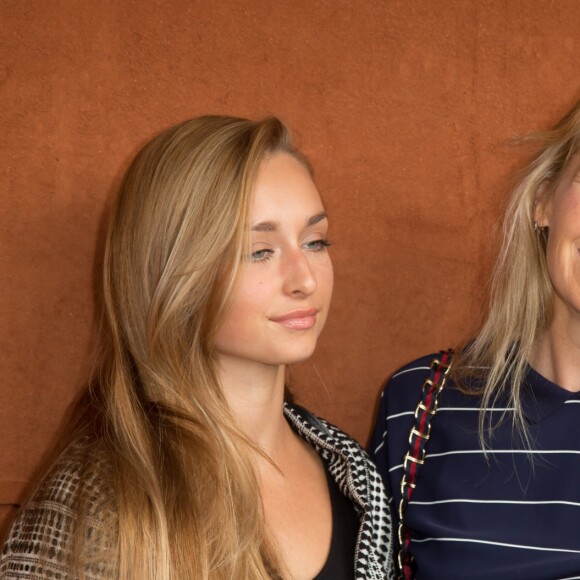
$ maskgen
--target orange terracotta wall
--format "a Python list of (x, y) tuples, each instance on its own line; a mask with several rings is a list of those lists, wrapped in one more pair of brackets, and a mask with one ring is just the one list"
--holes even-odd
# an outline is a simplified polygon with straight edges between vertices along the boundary
[(316, 169), (318, 184), (330, 213), (336, 281), (333, 311), (315, 358), (293, 371), (298, 399), (366, 442), (382, 381), (399, 366), (417, 355), (456, 343), (473, 332), (484, 296), (501, 200), (523, 155), (507, 143), (509, 138), (552, 123), (579, 97), (580, 11), (577, 0), (307, 0), (277, 1), (209, 0), (0, 0), (0, 273), (0, 531), (17, 504), (87, 373), (94, 322), (93, 301), (98, 283), (99, 247), (105, 215), (123, 168), (140, 145), (155, 132), (182, 119), (205, 113), (225, 113), (254, 117), (275, 113), (287, 121)]

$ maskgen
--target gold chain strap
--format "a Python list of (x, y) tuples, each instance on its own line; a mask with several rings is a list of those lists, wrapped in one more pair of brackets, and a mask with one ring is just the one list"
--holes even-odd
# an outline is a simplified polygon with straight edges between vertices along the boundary
[(453, 350), (442, 351), (431, 363), (430, 376), (424, 381), (421, 391), (421, 397), (415, 409), (414, 422), (411, 428), (409, 438), (409, 448), (405, 456), (403, 466), (403, 476), (401, 482), (401, 498), (398, 511), (399, 521), (398, 530), (399, 550), (398, 559), (400, 578), (406, 580), (412, 578), (411, 569), (413, 559), (408, 550), (411, 539), (409, 530), (404, 527), (404, 515), (412, 494), (415, 489), (419, 467), (424, 464), (425, 460), (426, 445), (431, 433), (431, 421), (437, 412), (439, 396), (444, 387), (453, 362)]

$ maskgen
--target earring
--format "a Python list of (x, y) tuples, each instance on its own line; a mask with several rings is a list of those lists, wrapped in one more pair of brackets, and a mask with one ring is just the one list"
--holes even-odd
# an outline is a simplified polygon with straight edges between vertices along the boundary
[(547, 238), (547, 235), (549, 230), (548, 226), (541, 226), (535, 221), (534, 220), (534, 225), (533, 227), (535, 234), (539, 237)]

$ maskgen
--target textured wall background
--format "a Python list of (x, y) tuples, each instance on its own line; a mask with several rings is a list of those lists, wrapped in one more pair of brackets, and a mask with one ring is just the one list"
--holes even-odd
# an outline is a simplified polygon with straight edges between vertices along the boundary
[(273, 112), (285, 119), (315, 166), (318, 184), (331, 216), (336, 285), (333, 313), (314, 360), (294, 370), (294, 386), (300, 400), (365, 442), (382, 381), (399, 366), (411, 358), (469, 337), (478, 319), (493, 254), (494, 228), (514, 168), (520, 165), (523, 154), (508, 145), (509, 138), (554, 122), (579, 95), (580, 9), (577, 0), (308, 0), (278, 1), (202, 0), (0, 0), (0, 273), (0, 532), (10, 517), (86, 375), (94, 326), (93, 301), (98, 282), (99, 242), (110, 201), (124, 167), (141, 144), (159, 129), (188, 117), (211, 112), (257, 117)]

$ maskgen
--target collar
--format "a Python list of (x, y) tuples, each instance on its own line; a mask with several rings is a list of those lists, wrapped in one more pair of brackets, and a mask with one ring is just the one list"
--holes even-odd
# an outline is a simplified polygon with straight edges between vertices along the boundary
[(352, 501), (359, 515), (360, 525), (355, 552), (355, 580), (382, 580), (394, 578), (393, 539), (392, 535), (393, 529), (389, 505), (381, 478), (367, 456), (358, 443), (339, 429), (298, 406), (284, 403), (284, 413), (292, 428), (304, 439), (327, 461), (329, 474), (333, 477), (342, 493)]
[(528, 365), (527, 372), (522, 387), (522, 407), (524, 414), (529, 421), (533, 423), (538, 423), (559, 409), (568, 400), (580, 400), (580, 392), (577, 393), (569, 391), (550, 381)]
[[(355, 441), (337, 428), (298, 405), (284, 403), (284, 413), (292, 428), (305, 440), (327, 461), (330, 473), (337, 483), (342, 492), (346, 494), (361, 512), (368, 510), (369, 502), (366, 480), (368, 469), (366, 465), (366, 455)], [(348, 485), (347, 480), (351, 481)]]
[(291, 426), (299, 435), (313, 446), (319, 454), (332, 461), (333, 457), (341, 457), (348, 460), (353, 454), (353, 447), (359, 447), (354, 441), (339, 429), (331, 425), (326, 421), (316, 416), (299, 405), (286, 403), (284, 405), (284, 413)]

